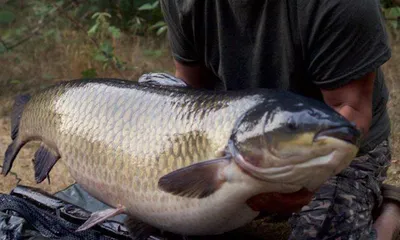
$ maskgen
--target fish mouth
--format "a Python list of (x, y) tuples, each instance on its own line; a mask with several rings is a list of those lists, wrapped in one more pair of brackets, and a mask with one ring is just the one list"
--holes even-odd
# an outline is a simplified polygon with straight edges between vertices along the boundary
[(352, 126), (340, 126), (342, 127), (338, 127), (326, 129), (321, 131), (316, 134), (314, 138), (314, 142), (323, 139), (328, 138), (326, 137), (335, 138), (341, 140), (354, 145), (358, 146), (359, 144), (361, 134), (359, 130)]

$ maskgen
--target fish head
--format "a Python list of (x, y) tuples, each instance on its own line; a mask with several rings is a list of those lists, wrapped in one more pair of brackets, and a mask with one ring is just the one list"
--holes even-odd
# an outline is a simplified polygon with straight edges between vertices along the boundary
[(236, 162), (246, 173), (260, 180), (280, 184), (278, 192), (287, 193), (293, 192), (293, 186), (313, 192), (323, 184), (327, 179), (341, 171), (348, 166), (357, 153), (359, 148), (361, 136), (356, 126), (323, 102), (286, 92), (282, 92), (268, 99), (251, 109), (240, 118), (235, 127), (229, 143), (229, 148)]

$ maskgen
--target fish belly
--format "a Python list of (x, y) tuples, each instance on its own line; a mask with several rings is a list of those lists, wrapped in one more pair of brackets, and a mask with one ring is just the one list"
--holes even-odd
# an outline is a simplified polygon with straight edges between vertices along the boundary
[[(187, 235), (207, 235), (220, 234), (235, 229), (244, 225), (254, 219), (259, 213), (252, 210), (246, 203), (247, 198), (253, 194), (249, 190), (249, 186), (244, 183), (225, 183), (223, 187), (211, 196), (203, 199), (180, 197), (163, 192), (155, 188), (146, 189), (144, 188), (135, 188), (129, 189), (130, 184), (122, 184), (106, 182), (89, 176), (78, 170), (71, 170), (71, 173), (80, 185), (92, 195), (107, 204), (115, 207), (121, 205), (126, 207), (127, 214), (135, 219), (142, 221), (162, 230)], [(143, 186), (146, 180), (139, 184)]]

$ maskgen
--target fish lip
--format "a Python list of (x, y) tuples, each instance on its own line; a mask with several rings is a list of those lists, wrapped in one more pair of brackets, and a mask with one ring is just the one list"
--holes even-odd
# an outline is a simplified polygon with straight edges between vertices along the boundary
[(263, 177), (258, 174), (263, 174), (263, 171), (258, 168), (245, 160), (236, 147), (233, 140), (229, 140), (228, 145), (229, 154), (232, 156), (235, 162), (240, 168), (243, 172), (257, 179), (263, 181), (267, 181)]
[(319, 140), (323, 138), (329, 137), (338, 139), (357, 146), (359, 145), (360, 138), (361, 134), (359, 130), (352, 126), (340, 126), (338, 127), (330, 128), (319, 131), (314, 137), (314, 142)]

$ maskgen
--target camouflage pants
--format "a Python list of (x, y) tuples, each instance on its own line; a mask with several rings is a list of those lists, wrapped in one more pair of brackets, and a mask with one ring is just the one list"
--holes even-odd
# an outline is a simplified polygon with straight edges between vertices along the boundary
[(384, 141), (373, 149), (364, 154), (357, 156), (350, 166), (339, 174), (328, 181), (315, 195), (311, 203), (303, 208), (300, 213), (294, 214), (289, 221), (292, 228), (292, 232), (289, 239), (338, 239), (342, 240), (347, 239), (355, 240), (368, 239), (376, 239), (376, 232), (373, 227), (373, 210), (381, 204), (382, 200), (380, 188), (383, 181), (386, 177), (386, 172), (390, 164), (391, 158), (390, 146), (388, 141)]

